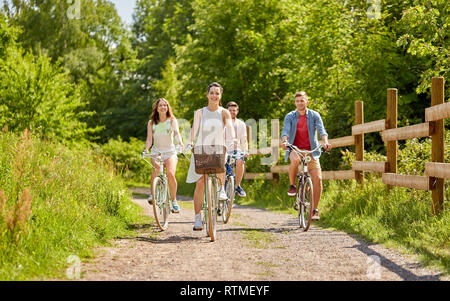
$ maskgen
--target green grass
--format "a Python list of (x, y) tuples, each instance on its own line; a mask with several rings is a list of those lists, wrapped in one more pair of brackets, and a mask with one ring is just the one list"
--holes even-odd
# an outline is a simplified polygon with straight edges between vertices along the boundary
[(431, 193), (426, 191), (413, 190), (397, 187), (388, 192), (385, 185), (379, 180), (374, 179), (360, 188), (355, 183), (341, 184), (330, 182), (322, 199), (321, 206), (321, 225), (332, 227), (351, 233), (357, 234), (371, 241), (384, 244), (410, 253), (419, 255), (419, 259), (423, 264), (436, 266), (443, 270), (446, 274), (450, 274), (450, 212), (448, 208), (449, 193), (447, 189), (445, 208), (444, 212), (436, 216), (431, 213)]
[(242, 230), (241, 233), (243, 234), (243, 238), (247, 241), (249, 242), (250, 246), (260, 249), (264, 249), (272, 247), (276, 240), (273, 234), (265, 231), (264, 230), (254, 229), (249, 228), (248, 230)]
[[(388, 192), (385, 185), (378, 178), (371, 178), (366, 180), (364, 187), (358, 187), (354, 181), (324, 181), (324, 189), (319, 207), (321, 211), (321, 219), (319, 223), (322, 227), (335, 229), (358, 235), (371, 242), (380, 243), (398, 250), (418, 255), (419, 259), (422, 263), (440, 268), (444, 274), (450, 274), (450, 215), (449, 206), (450, 192), (446, 189), (445, 204), (446, 211), (435, 217), (431, 211), (431, 192), (396, 187)], [(244, 181), (243, 186), (247, 193), (247, 197), (236, 199), (239, 204), (252, 206), (280, 212), (296, 214), (292, 207), (293, 198), (287, 197), (288, 180), (287, 175), (281, 175), (280, 184), (276, 185), (271, 181), (258, 180), (254, 181)]]
[(131, 202), (131, 195), (122, 179), (115, 174), (112, 164), (100, 156), (95, 155), (88, 147), (72, 146), (71, 148), (29, 136), (20, 137), (11, 133), (0, 133), (0, 199), (0, 280), (26, 280), (56, 278), (64, 277), (70, 255), (75, 255), (83, 260), (94, 256), (93, 247), (100, 245), (107, 245), (109, 239), (131, 235), (133, 231), (132, 225), (136, 223), (144, 223), (148, 220), (141, 215), (141, 209)]

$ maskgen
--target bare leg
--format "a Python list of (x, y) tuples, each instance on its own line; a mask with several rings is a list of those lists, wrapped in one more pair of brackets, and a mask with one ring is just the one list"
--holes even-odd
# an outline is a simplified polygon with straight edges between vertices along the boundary
[(166, 170), (167, 174), (169, 189), (172, 200), (176, 200), (177, 187), (177, 183), (175, 175), (177, 163), (178, 159), (174, 156), (165, 161)]
[(156, 160), (152, 159), (151, 162), (153, 166), (154, 167), (151, 175), (150, 184), (151, 189), (152, 189), (152, 185), (153, 181), (159, 174), (160, 165)]
[(292, 152), (291, 152), (289, 156), (290, 160), (289, 172), (289, 176), (290, 184), (295, 186), (296, 184), (295, 182), (297, 174), (298, 174), (298, 167), (300, 163), (300, 161), (299, 157), (296, 153)]
[(313, 209), (317, 209), (318, 207), (321, 196), (322, 190), (322, 175), (321, 170), (320, 168), (316, 168), (309, 171), (312, 179), (313, 187), (313, 191), (314, 205)]
[(224, 185), (225, 181), (225, 179), (226, 173), (224, 172), (216, 175), (218, 179), (218, 183), (219, 187)]
[(244, 161), (242, 160), (237, 160), (236, 163), (236, 187), (240, 186), (240, 184), (242, 180), (244, 172)]
[(201, 213), (202, 207), (203, 198), (205, 186), (205, 183), (206, 175), (203, 175), (196, 183), (196, 185), (194, 193), (194, 213), (197, 214)]

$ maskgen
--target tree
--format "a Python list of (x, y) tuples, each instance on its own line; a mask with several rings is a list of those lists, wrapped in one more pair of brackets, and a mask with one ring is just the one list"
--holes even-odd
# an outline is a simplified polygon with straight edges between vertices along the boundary
[(288, 84), (285, 79), (286, 75), (289, 71), (290, 57), (286, 50), (288, 44), (292, 43), (292, 32), (297, 25), (296, 21), (289, 17), (294, 13), (297, 6), (290, 1), (227, 1), (223, 0), (214, 2), (200, 0), (193, 2), (195, 22), (191, 27), (192, 32), (186, 44), (177, 46), (177, 68), (180, 84), (179, 96), (181, 105), (190, 109), (185, 117), (192, 118), (193, 109), (203, 106), (206, 102), (206, 88), (211, 81), (218, 81), (224, 86), (223, 102), (234, 100), (239, 103), (242, 118), (269, 118), (277, 114), (282, 105), (281, 101), (288, 89)]
[(2, 16), (0, 16), (0, 35), (2, 39), (0, 47), (0, 127), (7, 125), (10, 131), (21, 131), (27, 128), (39, 133), (44, 137), (67, 141), (79, 141), (85, 139), (88, 133), (93, 132), (81, 119), (89, 114), (83, 107), (79, 92), (75, 85), (71, 83), (69, 75), (60, 67), (52, 65), (50, 58), (43, 55), (33, 56), (30, 52), (26, 53), (15, 41), (18, 30), (13, 27), (9, 27)]
[(18, 36), (18, 41), (22, 43), (26, 49), (31, 49), (35, 55), (48, 55), (53, 63), (62, 66), (69, 71), (73, 82), (77, 84), (83, 102), (87, 104), (89, 110), (96, 113), (85, 117), (89, 127), (95, 128), (99, 126), (105, 129), (99, 136), (94, 136), (90, 139), (105, 141), (108, 135), (117, 136), (114, 124), (111, 129), (106, 127), (119, 122), (121, 117), (107, 112), (113, 110), (117, 107), (132, 107), (126, 103), (134, 102), (132, 97), (123, 98), (126, 85), (133, 81), (132, 75), (136, 65), (136, 54), (130, 42), (130, 33), (125, 27), (111, 2), (104, 0), (95, 1), (91, 0), (76, 1), (40, 0), (24, 1), (15, 0), (5, 3), (4, 10), (10, 24), (22, 28), (21, 32)]

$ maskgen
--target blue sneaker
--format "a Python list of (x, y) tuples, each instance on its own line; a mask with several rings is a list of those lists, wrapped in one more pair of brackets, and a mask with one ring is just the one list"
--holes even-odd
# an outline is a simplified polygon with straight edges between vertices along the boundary
[(243, 187), (239, 186), (236, 188), (236, 193), (241, 197), (246, 197), (246, 193), (245, 192), (242, 188)]
[(172, 203), (172, 212), (175, 213), (179, 213), (180, 211), (180, 207), (176, 200), (174, 200), (170, 203)]

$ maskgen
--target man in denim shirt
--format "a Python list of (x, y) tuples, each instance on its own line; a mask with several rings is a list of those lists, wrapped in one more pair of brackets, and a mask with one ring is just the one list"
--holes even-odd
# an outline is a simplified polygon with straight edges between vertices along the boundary
[[(288, 193), (289, 196), (296, 196), (296, 191), (295, 180), (298, 173), (298, 168), (300, 160), (296, 153), (288, 151), (286, 147), (287, 143), (292, 144), (303, 150), (312, 150), (318, 147), (317, 131), (323, 142), (323, 146), (327, 151), (331, 150), (331, 146), (328, 142), (328, 135), (323, 125), (323, 122), (319, 113), (313, 110), (307, 109), (309, 103), (307, 93), (302, 91), (295, 94), (295, 104), (298, 109), (287, 114), (284, 120), (283, 128), (281, 136), (282, 148), (286, 151), (285, 162), (289, 156), (290, 164), (289, 171), (290, 187)], [(312, 178), (314, 190), (314, 211), (312, 219), (316, 220), (320, 219), (318, 212), (318, 205), (321, 197), (322, 189), (322, 177), (319, 159), (321, 152), (317, 151), (312, 154), (311, 160), (308, 164), (308, 170)]]

